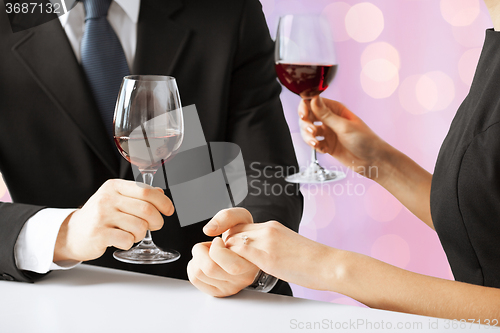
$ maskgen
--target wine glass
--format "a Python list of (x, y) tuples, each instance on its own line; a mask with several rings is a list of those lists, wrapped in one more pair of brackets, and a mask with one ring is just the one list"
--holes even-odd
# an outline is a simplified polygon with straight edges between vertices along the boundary
[[(338, 64), (328, 22), (322, 16), (303, 14), (282, 16), (279, 21), (275, 47), (275, 67), (277, 75), (281, 83), (292, 92), (300, 96), (308, 104), (311, 99), (326, 90), (336, 74)], [(287, 182), (298, 183), (320, 183), (340, 180), (346, 177), (342, 171), (327, 170), (320, 165), (317, 159), (316, 151), (313, 147), (311, 163), (304, 171), (286, 177)]]
[[(146, 75), (133, 75), (124, 77), (120, 90), (114, 115), (114, 141), (120, 153), (125, 159), (138, 168), (142, 175), (143, 183), (151, 186), (157, 169), (174, 156), (182, 143), (184, 132), (183, 114), (179, 94), (175, 78), (166, 76)], [(158, 264), (171, 262), (176, 260), (181, 256), (176, 250), (162, 250), (153, 243), (150, 231), (148, 230), (145, 237), (138, 245), (127, 251), (115, 251), (113, 255), (116, 259), (127, 263), (144, 264)]]

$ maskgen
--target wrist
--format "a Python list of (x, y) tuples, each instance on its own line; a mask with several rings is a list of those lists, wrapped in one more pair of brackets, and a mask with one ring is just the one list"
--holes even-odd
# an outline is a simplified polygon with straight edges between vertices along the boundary
[(68, 240), (68, 235), (69, 223), (71, 218), (76, 211), (67, 216), (63, 223), (62, 223), (57, 236), (56, 243), (54, 249), (53, 262), (57, 262), (71, 260), (76, 260), (72, 254), (69, 247), (70, 243)]
[(371, 179), (386, 188), (386, 184), (389, 183), (391, 178), (397, 170), (397, 166), (401, 158), (402, 153), (384, 141), (378, 153), (379, 157), (376, 166), (376, 172), (374, 177)]

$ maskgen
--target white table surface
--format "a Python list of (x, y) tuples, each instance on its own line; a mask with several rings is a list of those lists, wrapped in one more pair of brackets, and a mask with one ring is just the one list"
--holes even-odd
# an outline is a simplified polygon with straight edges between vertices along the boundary
[[(220, 299), (203, 294), (186, 281), (84, 265), (68, 271), (56, 271), (34, 284), (0, 281), (0, 333), (27, 333), (48, 332), (52, 333), (95, 332), (254, 332), (332, 332), (336, 331), (357, 332), (467, 332), (484, 331), (489, 327), (468, 324), (466, 329), (453, 328), (451, 322), (439, 319), (357, 307), (247, 291), (231, 297)], [(488, 328), (490, 332), (500, 332), (500, 329)], [(339, 329), (343, 325), (346, 329)]]

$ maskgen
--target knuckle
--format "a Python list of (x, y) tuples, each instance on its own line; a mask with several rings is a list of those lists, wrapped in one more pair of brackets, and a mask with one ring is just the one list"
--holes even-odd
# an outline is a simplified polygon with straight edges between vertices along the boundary
[(239, 275), (243, 273), (243, 268), (241, 264), (234, 262), (227, 268), (227, 272), (232, 275)]
[(163, 227), (164, 223), (164, 222), (163, 218), (159, 217), (160, 218), (151, 219), (153, 220), (149, 221), (148, 227), (151, 231), (155, 231), (159, 230)]
[(141, 234), (145, 234), (146, 232), (149, 228), (149, 224), (148, 222), (144, 220), (140, 220), (138, 224), (139, 226), (139, 231)]
[(252, 224), (253, 222), (253, 216), (251, 214), (247, 209), (241, 208), (242, 209), (247, 220), (251, 222)]
[(187, 273), (190, 281), (193, 282), (194, 279), (196, 279), (194, 275), (195, 275), (195, 272), (193, 264), (193, 260), (190, 260), (187, 265)]
[(147, 187), (143, 187), (141, 186), (139, 190), (139, 195), (141, 198), (145, 198), (151, 195), (152, 189)]
[(279, 231), (277, 228), (269, 226), (268, 226), (263, 230), (264, 232), (264, 237), (266, 241), (267, 244), (265, 245), (269, 245), (269, 243), (272, 243), (277, 237), (279, 233)]
[(113, 202), (112, 197), (111, 195), (105, 192), (103, 193), (101, 193), (96, 199), (96, 204), (99, 206), (107, 206), (111, 204)]
[(124, 248), (129, 249), (133, 246), (135, 239), (135, 238), (132, 234), (128, 233), (124, 237), (123, 242)]
[(106, 193), (101, 193), (97, 198), (97, 204), (102, 205), (107, 204), (110, 200), (110, 195)]
[(119, 179), (109, 179), (103, 184), (103, 188), (107, 190), (115, 190), (118, 186), (121, 180)]
[(135, 241), (135, 237), (131, 234), (130, 234), (126, 237), (128, 237), (127, 241), (127, 245), (129, 245), (129, 247), (132, 247)]
[(231, 296), (237, 294), (240, 290), (240, 289), (234, 286), (228, 288), (223, 291), (219, 292), (219, 296), (215, 296), (218, 297), (226, 297)]
[(227, 288), (225, 288), (221, 286), (212, 286), (213, 288), (212, 287), (210, 291), (207, 292), (213, 297), (218, 298), (223, 298), (231, 295), (232, 294), (228, 293)]
[(283, 225), (277, 221), (273, 220), (268, 222), (268, 226), (273, 229), (277, 229), (281, 227)]
[(204, 273), (201, 269), (197, 268), (193, 268), (192, 271), (192, 277), (197, 281), (201, 281), (203, 278), (205, 274)]
[(95, 201), (95, 205), (94, 210), (97, 215), (102, 218), (104, 216), (108, 213), (109, 213), (109, 207), (112, 203), (111, 197), (107, 194), (103, 194), (99, 196), (98, 196)]
[(147, 216), (152, 216), (155, 212), (156, 209), (150, 204), (148, 203), (143, 203), (140, 208), (142, 213)]
[(106, 180), (102, 186), (103, 188), (107, 188), (112, 187), (115, 180), (113, 179), (110, 179)]
[(215, 264), (213, 262), (209, 262), (205, 264), (202, 267), (201, 272), (202, 270), (204, 274), (209, 277), (213, 277), (215, 276), (217, 272), (217, 268)]
[(275, 234), (277, 230), (277, 226), (273, 223), (268, 223), (264, 229), (267, 236), (271, 236)]

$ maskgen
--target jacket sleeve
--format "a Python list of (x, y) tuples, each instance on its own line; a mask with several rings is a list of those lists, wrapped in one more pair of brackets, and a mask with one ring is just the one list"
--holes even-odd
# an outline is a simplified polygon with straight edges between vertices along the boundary
[(20, 232), (27, 220), (39, 211), (46, 207), (14, 203), (4, 203), (0, 202), (0, 280), (32, 282), (43, 275), (26, 271), (22, 271), (17, 268), (14, 255), (14, 247)]
[(228, 140), (238, 144), (242, 151), (248, 179), (249, 193), (241, 205), (251, 212), (256, 223), (271, 220), (276, 220), (298, 232), (303, 207), (303, 198), (297, 185), (285, 182), (284, 177), (297, 171), (298, 167), (289, 129), (285, 119), (280, 99), (281, 87), (277, 81), (274, 66), (274, 43), (270, 37), (268, 28), (258, 0), (247, 0), (242, 10), (235, 59), (233, 64), (229, 102)]

